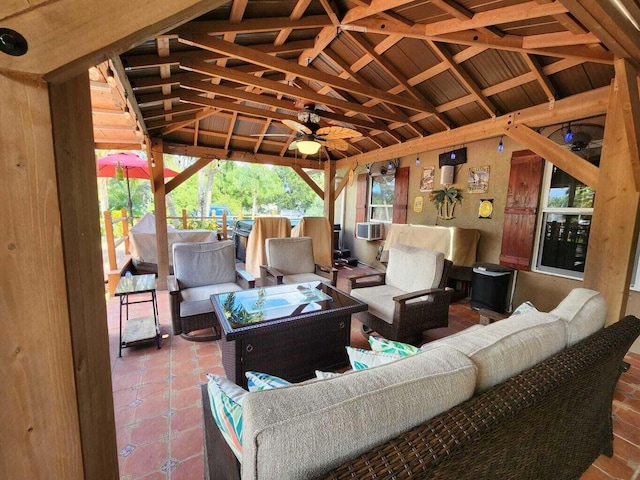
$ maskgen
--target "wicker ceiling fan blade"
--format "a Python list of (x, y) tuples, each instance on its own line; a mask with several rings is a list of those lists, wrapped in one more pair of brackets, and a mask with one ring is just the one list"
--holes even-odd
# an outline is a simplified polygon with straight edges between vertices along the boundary
[(339, 139), (354, 138), (362, 136), (360, 132), (346, 127), (336, 126), (326, 126), (328, 127), (323, 127), (317, 130), (315, 134), (324, 136), (327, 139)]
[(284, 119), (283, 118), (282, 123), (293, 130), (307, 134), (311, 134), (312, 132), (308, 127), (296, 121), (288, 119)]
[(320, 143), (330, 149), (344, 151), (348, 150), (349, 144), (343, 139), (339, 138), (335, 139), (323, 139)]

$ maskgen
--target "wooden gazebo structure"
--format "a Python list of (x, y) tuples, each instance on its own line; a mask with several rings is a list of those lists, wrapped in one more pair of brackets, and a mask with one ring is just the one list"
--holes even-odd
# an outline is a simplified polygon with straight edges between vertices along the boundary
[[(0, 297), (6, 334), (0, 344), (2, 368), (2, 438), (12, 444), (0, 454), (0, 469), (11, 478), (115, 478), (117, 467), (106, 325), (100, 254), (94, 151), (95, 119), (92, 115), (90, 87), (110, 73), (91, 81), (87, 70), (105, 61), (123, 83), (123, 95), (137, 122), (121, 126), (134, 144), (138, 125), (154, 159), (156, 212), (164, 212), (165, 181), (161, 177), (163, 152), (199, 156), (198, 167), (216, 157), (292, 166), (304, 179), (306, 167), (325, 169), (325, 214), (332, 220), (334, 200), (348, 178), (336, 185), (334, 173), (377, 161), (507, 135), (597, 190), (584, 285), (604, 292), (613, 319), (625, 311), (638, 231), (640, 176), (638, 69), (640, 65), (640, 10), (634, 0), (554, 0), (480, 2), (473, 0), (282, 0), (277, 2), (202, 0), (128, 2), (113, 0), (106, 15), (102, 1), (55, 0), (46, 2), (10, 2), (0, 8), (0, 96), (4, 108), (0, 121), (0, 146), (4, 172), (0, 199), (5, 208), (0, 236), (2, 276)], [(299, 121), (299, 109), (314, 107), (322, 125), (355, 129), (363, 135), (347, 140), (347, 148), (323, 150), (324, 163), (288, 149), (291, 138), (269, 135), (294, 133), (281, 120)], [(606, 114), (605, 133), (599, 169), (537, 133), (538, 128)]]

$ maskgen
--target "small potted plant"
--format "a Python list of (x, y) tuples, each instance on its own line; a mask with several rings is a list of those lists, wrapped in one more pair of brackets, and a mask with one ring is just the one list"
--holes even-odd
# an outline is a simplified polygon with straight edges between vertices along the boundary
[(450, 186), (442, 189), (433, 191), (429, 198), (433, 202), (438, 211), (438, 217), (447, 220), (454, 218), (454, 210), (457, 203), (461, 203), (462, 199), (462, 195), (456, 187)]

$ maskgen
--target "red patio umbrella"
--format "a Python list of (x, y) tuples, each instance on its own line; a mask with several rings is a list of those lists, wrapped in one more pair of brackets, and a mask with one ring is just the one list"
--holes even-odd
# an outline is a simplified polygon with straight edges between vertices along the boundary
[[(118, 167), (122, 168), (122, 175), (127, 181), (128, 206), (131, 222), (133, 221), (132, 208), (132, 203), (129, 178), (147, 179), (151, 179), (148, 162), (136, 154), (131, 152), (123, 152), (108, 155), (97, 159), (97, 177), (118, 178)], [(178, 173), (168, 168), (164, 168), (164, 177), (176, 177)]]

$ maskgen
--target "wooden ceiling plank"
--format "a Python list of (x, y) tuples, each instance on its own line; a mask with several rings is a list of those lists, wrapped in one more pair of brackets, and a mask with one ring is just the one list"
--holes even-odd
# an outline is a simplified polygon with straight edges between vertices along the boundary
[(547, 104), (539, 105), (514, 112), (492, 119), (485, 120), (446, 131), (440, 132), (424, 137), (408, 140), (399, 145), (395, 145), (353, 156), (337, 162), (336, 167), (338, 169), (350, 166), (354, 160), (359, 165), (381, 161), (391, 158), (431, 151), (502, 135), (508, 127), (515, 125), (526, 125), (532, 128), (540, 127), (572, 121), (604, 114), (607, 110), (609, 93), (611, 87), (607, 86), (579, 94), (556, 101), (553, 109), (549, 109)]
[(640, 99), (638, 87), (638, 72), (634, 66), (626, 59), (617, 59), (615, 63), (616, 81), (620, 98), (619, 103), (622, 107), (625, 132), (625, 136), (627, 140), (632, 168), (635, 181), (636, 191), (640, 193)]
[(480, 105), (491, 117), (496, 117), (498, 110), (495, 105), (482, 94), (481, 90), (465, 70), (459, 67), (457, 63), (453, 59), (451, 54), (443, 48), (431, 41), (427, 41), (427, 43), (436, 54), (438, 56), (446, 63), (448, 67), (461, 84), (466, 89), (476, 97), (476, 100)]
[[(428, 100), (416, 89), (410, 85), (404, 75), (397, 70), (388, 60), (384, 59), (375, 51), (373, 47), (366, 39), (346, 30), (344, 33), (346, 35), (367, 54), (371, 57), (376, 64), (384, 71), (397, 83), (402, 86), (404, 90), (416, 100), (428, 106), (428, 111), (433, 114), (440, 123), (446, 128), (450, 128), (450, 121), (436, 111), (435, 106)], [(420, 132), (416, 132), (420, 135)]]
[(378, 98), (384, 102), (417, 111), (424, 110), (429, 111), (429, 106), (418, 101), (392, 95), (382, 90), (370, 86), (348, 81), (327, 73), (255, 51), (249, 48), (204, 35), (196, 35), (187, 34), (180, 38), (181, 42), (202, 48), (209, 49), (235, 57), (251, 63), (260, 65), (287, 73), (291, 73), (299, 77), (326, 84), (338, 89), (373, 98)]
[(202, 108), (194, 105), (184, 104), (180, 104), (173, 106), (169, 111), (164, 108), (160, 108), (147, 110), (143, 112), (143, 117), (145, 121), (156, 119), (164, 116), (169, 113), (176, 114), (180, 114), (190, 112), (196, 112), (202, 110)]
[(170, 124), (165, 126), (161, 131), (161, 135), (163, 136), (178, 130), (194, 122), (196, 129), (199, 125), (199, 121), (215, 114), (219, 114), (219, 111), (217, 109), (213, 109), (207, 108), (199, 113), (195, 114), (191, 120), (186, 120), (178, 122), (173, 122), (173, 125)]
[(523, 124), (520, 124), (506, 129), (505, 134), (519, 143), (523, 146), (533, 151), (565, 172), (585, 184), (597, 190), (598, 180), (598, 167), (579, 156), (564, 148), (560, 145)]
[(412, 2), (414, 0), (372, 0), (368, 6), (361, 5), (350, 9), (345, 15), (343, 19), (343, 23), (347, 23), (355, 21), (384, 12), (384, 11), (396, 8)]
[(180, 37), (186, 33), (197, 35), (201, 34), (210, 35), (221, 35), (226, 33), (239, 34), (272, 32), (276, 32), (283, 28), (289, 28), (294, 30), (301, 29), (323, 28), (332, 24), (330, 18), (326, 15), (312, 15), (293, 20), (289, 17), (248, 18), (238, 23), (231, 23), (227, 20), (203, 21), (193, 21), (186, 25), (177, 29), (172, 32)]
[(203, 64), (182, 64), (181, 68), (213, 76), (216, 76), (230, 80), (267, 89), (267, 90), (293, 97), (305, 99), (315, 103), (330, 105), (347, 111), (351, 110), (366, 115), (385, 120), (394, 121), (403, 121), (403, 119), (394, 114), (380, 109), (368, 108), (361, 105), (333, 98), (329, 96), (318, 94), (309, 90), (303, 90), (287, 85), (235, 71), (231, 69), (218, 67), (214, 65), (201, 63)]
[(552, 47), (578, 45), (583, 45), (596, 44), (600, 43), (600, 39), (592, 33), (586, 33), (577, 35), (570, 32), (556, 32), (544, 34), (524, 36), (523, 38), (522, 45), (524, 49), (543, 49)]
[(552, 102), (556, 99), (556, 90), (550, 79), (545, 75), (541, 67), (536, 58), (530, 55), (522, 54), (524, 60), (536, 78), (540, 86), (543, 90), (549, 101)]

